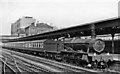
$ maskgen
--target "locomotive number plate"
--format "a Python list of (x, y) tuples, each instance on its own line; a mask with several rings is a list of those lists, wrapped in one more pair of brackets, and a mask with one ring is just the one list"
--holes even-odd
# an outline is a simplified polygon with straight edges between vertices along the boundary
[(99, 52), (103, 51), (105, 47), (105, 43), (103, 41), (99, 40), (95, 41), (95, 43), (93, 45), (93, 49), (94, 47), (95, 51)]

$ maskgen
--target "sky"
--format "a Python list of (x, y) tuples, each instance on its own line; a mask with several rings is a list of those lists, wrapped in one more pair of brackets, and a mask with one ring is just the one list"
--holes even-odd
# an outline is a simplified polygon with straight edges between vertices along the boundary
[(118, 4), (119, 0), (0, 0), (0, 11), (3, 11), (1, 12), (0, 13), (0, 34), (5, 35), (10, 35), (11, 31), (11, 24), (15, 22), (18, 19), (24, 16), (28, 16), (32, 17), (41, 22), (49, 23), (53, 26), (57, 26), (59, 28), (63, 28), (70, 27), (83, 24), (97, 21), (111, 18), (118, 17)]

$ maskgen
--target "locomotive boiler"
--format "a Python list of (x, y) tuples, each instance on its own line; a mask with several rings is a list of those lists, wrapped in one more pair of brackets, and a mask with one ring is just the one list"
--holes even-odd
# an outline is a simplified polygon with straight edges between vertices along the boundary
[(95, 53), (99, 54), (104, 50), (105, 46), (105, 44), (103, 40), (99, 39), (81, 39), (77, 38), (79, 39), (74, 39), (67, 41), (64, 42), (65, 45), (72, 48), (73, 50), (78, 51), (80, 50), (88, 53)]

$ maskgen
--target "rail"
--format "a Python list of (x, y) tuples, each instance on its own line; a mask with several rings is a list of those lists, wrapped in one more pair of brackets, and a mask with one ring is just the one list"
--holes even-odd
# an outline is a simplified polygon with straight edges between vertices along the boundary
[[(79, 71), (84, 72), (95, 73), (104, 72), (117, 72), (115, 70), (109, 70), (111, 69), (104, 70), (100, 71), (102, 70), (97, 70), (89, 69), (77, 66), (65, 63), (55, 61), (48, 59), (43, 58), (31, 55), (21, 53), (14, 51), (11, 52), (14, 53), (14, 57), (17, 59), (21, 59), (20, 60), (22, 59), (22, 61), (26, 59), (27, 63), (29, 63), (30, 66), (30, 64), (33, 65), (34, 64), (33, 68), (35, 68), (35, 65), (37, 69), (38, 65), (40, 67), (39, 63), (41, 62), (41, 63), (45, 64), (50, 65), (56, 68), (59, 67), (59, 69), (63, 69), (67, 71), (75, 72), (79, 72), (77, 71), (81, 72)], [(7, 54), (8, 53), (12, 51), (6, 50)], [(120, 73), (120, 72), (118, 72), (116, 73)]]
[[(58, 67), (60, 68), (58, 69), (63, 69), (64, 67), (64, 70), (74, 72), (86, 72), (84, 71), (89, 72), (96, 72), (94, 73), (98, 72), (98, 71), (87, 69), (80, 67), (76, 66), (72, 66), (72, 65), (58, 62), (47, 59), (42, 58), (34, 56), (21, 53), (20, 53), (13, 51), (12, 52), (14, 53), (14, 57), (18, 58), (19, 59), (25, 60), (28, 62), (33, 64), (34, 63), (33, 60), (37, 62), (35, 64), (38, 62), (40, 62), (48, 65), (54, 66), (55, 68)], [(24, 58), (23, 59), (23, 57), (24, 57)], [(27, 58), (28, 59), (26, 59), (26, 58)], [(31, 62), (31, 60), (32, 60), (32, 61)], [(41, 62), (41, 61), (42, 61), (43, 62)], [(38, 65), (39, 65), (39, 64), (38, 63)], [(55, 67), (55, 66), (56, 66), (57, 67)]]
[(13, 70), (15, 69), (11, 69), (13, 68), (6, 63), (7, 59), (7, 58), (4, 60), (3, 61), (0, 57), (0, 61), (4, 64), (3, 67), (3, 74), (7, 74), (6, 67), (10, 70), (10, 73), (14, 74), (18, 74)]

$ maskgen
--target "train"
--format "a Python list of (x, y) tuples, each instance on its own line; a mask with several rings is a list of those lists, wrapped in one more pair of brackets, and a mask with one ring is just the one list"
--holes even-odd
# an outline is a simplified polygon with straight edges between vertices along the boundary
[(108, 49), (111, 47), (106, 48), (108, 47), (105, 47), (110, 45), (106, 45), (110, 43), (109, 41), (105, 41), (101, 39), (89, 39), (73, 38), (67, 38), (63, 40), (47, 39), (41, 40), (29, 41), (13, 42), (4, 43), (2, 47), (5, 48), (16, 51), (25, 53), (34, 55), (42, 57), (48, 58), (61, 62), (61, 61), (64, 62), (71, 63), (82, 66), (82, 67), (97, 68), (103, 69), (108, 68), (110, 68), (108, 67), (112, 65), (110, 64), (114, 62), (113, 56), (110, 53), (112, 52)]

